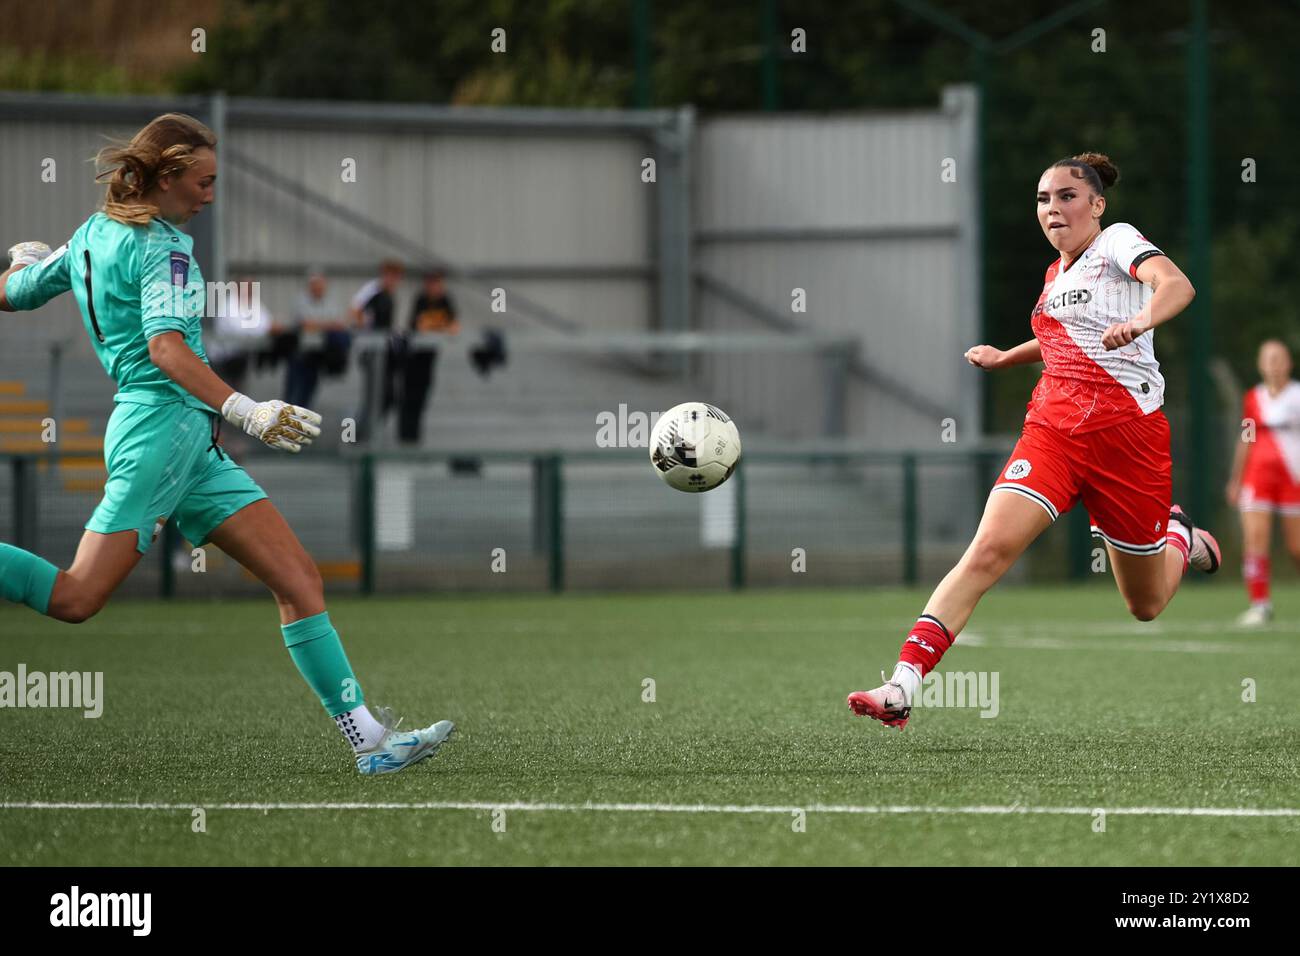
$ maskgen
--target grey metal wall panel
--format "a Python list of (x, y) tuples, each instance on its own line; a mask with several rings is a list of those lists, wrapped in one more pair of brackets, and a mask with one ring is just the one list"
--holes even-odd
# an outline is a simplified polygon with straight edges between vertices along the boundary
[[(640, 157), (646, 150), (628, 138), (585, 136), (574, 138), (298, 130), (287, 133), (233, 127), (228, 138), (233, 147), (359, 215), (379, 222), (444, 259), (469, 265), (647, 265), (651, 189), (639, 181)], [(228, 192), (228, 256), (282, 260), (288, 247), (307, 259), (337, 260), (353, 256), (375, 258), (394, 251), (322, 212), (286, 196), (236, 166)], [(345, 182), (341, 176), (343, 160), (355, 160), (356, 182)]]
[(936, 112), (909, 114), (867, 114), (843, 116), (720, 117), (701, 122), (698, 143), (698, 189), (695, 196), (697, 224), (702, 229), (778, 226), (850, 227), (855, 226), (950, 224), (956, 219), (958, 190), (955, 184), (940, 182), (941, 162), (954, 152), (951, 119)]
[[(943, 417), (955, 418), (960, 441), (981, 434), (979, 372), (963, 363), (964, 351), (978, 342), (977, 175), (973, 132), (978, 104), (972, 91), (957, 86), (946, 91), (941, 110), (828, 116), (795, 115), (719, 117), (701, 121), (696, 143), (695, 260), (700, 270), (758, 302), (776, 316), (818, 331), (860, 336), (864, 365), (882, 372), (882, 383), (856, 382), (849, 390), (847, 437), (889, 447), (931, 447), (938, 444)], [(817, 392), (822, 371), (791, 367), (774, 376), (769, 360), (723, 357), (709, 360), (709, 373), (735, 385), (753, 376), (767, 380), (770, 392), (803, 401)], [(747, 316), (705, 291), (697, 298), (697, 324), (703, 329), (768, 328), (758, 317)], [(805, 290), (807, 312), (792, 312), (792, 289)], [(955, 171), (956, 182), (943, 181), (944, 169)]]

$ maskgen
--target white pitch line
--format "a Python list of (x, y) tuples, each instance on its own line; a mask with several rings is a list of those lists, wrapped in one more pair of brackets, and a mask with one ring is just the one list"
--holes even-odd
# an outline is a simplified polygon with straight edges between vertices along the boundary
[(958, 637), (954, 647), (966, 646), (984, 649), (1078, 651), (1125, 651), (1194, 654), (1238, 654), (1268, 652), (1281, 652), (1284, 648), (1251, 646), (1167, 639), (1135, 640), (1112, 638), (1104, 640), (1068, 639), (1055, 637), (1031, 636), (1016, 632), (1001, 634), (992, 639), (981, 637), (975, 641), (969, 641), (964, 634)]
[(216, 803), (8, 802), (0, 803), (2, 810), (89, 810), (220, 811), (323, 810), (500, 810), (532, 812), (692, 813), (697, 814), (791, 814), (795, 812), (858, 815), (1056, 815), (1091, 816), (1101, 811), (1109, 815), (1134, 816), (1242, 817), (1300, 817), (1300, 808), (1202, 807), (1054, 807), (1022, 805), (918, 806), (803, 805), (799, 806), (636, 803), (561, 803), (462, 801), (435, 801), (431, 802), (324, 802), (310, 803), (276, 802)]

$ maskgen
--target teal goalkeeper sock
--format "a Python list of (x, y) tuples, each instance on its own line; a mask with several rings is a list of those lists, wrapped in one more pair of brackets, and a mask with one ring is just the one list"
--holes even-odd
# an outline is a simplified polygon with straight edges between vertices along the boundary
[(361, 706), (365, 701), (359, 684), (356, 680), (338, 635), (331, 623), (327, 611), (282, 626), (285, 644), (293, 661), (308, 684), (320, 699), (329, 716), (333, 717)]
[(42, 614), (47, 614), (49, 602), (59, 570), (56, 566), (34, 554), (7, 544), (0, 543), (0, 596), (10, 601), (23, 603)]

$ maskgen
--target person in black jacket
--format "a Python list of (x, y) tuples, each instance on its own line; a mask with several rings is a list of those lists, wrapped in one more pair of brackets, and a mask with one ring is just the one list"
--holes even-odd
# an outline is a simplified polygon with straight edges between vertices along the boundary
[[(399, 438), (405, 444), (418, 444), (421, 436), (421, 423), (432, 389), (437, 358), (437, 347), (411, 346), (404, 357), (401, 400), (399, 411)], [(444, 272), (433, 270), (424, 275), (422, 291), (415, 301), (409, 328), (412, 333), (434, 332), (444, 334), (457, 334), (460, 329), (454, 305), (446, 289)]]
[[(394, 350), (391, 338), (388, 347), (380, 352), (368, 351), (361, 357), (362, 381), (362, 394), (357, 420), (357, 438), (364, 442), (370, 441), (372, 424), (376, 431), (381, 430), (385, 416), (394, 403)], [(404, 273), (404, 266), (396, 260), (386, 260), (381, 264), (379, 276), (364, 285), (354, 296), (349, 311), (354, 324), (359, 330), (394, 333), (395, 294)], [(379, 408), (372, 408), (372, 397), (375, 391), (374, 375), (379, 375)]]

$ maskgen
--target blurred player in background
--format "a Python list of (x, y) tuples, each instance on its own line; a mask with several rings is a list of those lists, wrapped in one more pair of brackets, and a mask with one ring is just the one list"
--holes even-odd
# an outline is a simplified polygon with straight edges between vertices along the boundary
[(1280, 515), (1286, 547), (1293, 560), (1300, 565), (1300, 383), (1292, 379), (1292, 356), (1287, 346), (1281, 340), (1270, 339), (1259, 345), (1258, 368), (1262, 381), (1245, 394), (1242, 411), (1242, 434), (1235, 451), (1226, 494), (1229, 505), (1240, 509), (1243, 533), (1243, 574), (1250, 605), (1237, 619), (1240, 626), (1255, 627), (1267, 624), (1273, 617), (1270, 589), (1270, 560), (1273, 513)]
[(1221, 563), (1218, 543), (1172, 503), (1170, 426), (1162, 411), (1164, 384), (1154, 353), (1151, 330), (1178, 315), (1196, 295), (1191, 283), (1172, 261), (1127, 222), (1101, 227), (1106, 202), (1103, 191), (1118, 182), (1119, 170), (1103, 154), (1087, 153), (1054, 163), (1039, 179), (1036, 201), (1040, 227), (1060, 257), (1048, 267), (1039, 301), (1030, 315), (1034, 338), (1006, 352), (984, 344), (966, 352), (968, 363), (987, 370), (1041, 361), (1046, 365), (1029, 404), (1022, 434), (991, 493), (974, 539), (956, 567), (940, 583), (902, 646), (893, 676), (877, 689), (849, 694), (850, 709), (900, 729), (906, 724), (915, 692), (964, 627), (981, 597), (1055, 519), (1081, 501), (1089, 513), (1094, 534), (1105, 542), (1116, 582), (1131, 613), (1139, 620), (1153, 620), (1172, 599), (1189, 565), (1213, 574)]
[(0, 311), (30, 311), (71, 290), (96, 354), (118, 388), (105, 439), (107, 478), (102, 499), (88, 522), (71, 568), (64, 570), (23, 549), (0, 543), (0, 595), (61, 621), (79, 623), (95, 615), (150, 548), (168, 519), (195, 545), (214, 543), (268, 586), (277, 600), (283, 638), (295, 665), (354, 748), (358, 770), (367, 774), (395, 772), (433, 753), (454, 728), (447, 720), (414, 732), (401, 732), (387, 711), (371, 715), (325, 607), (322, 581), (317, 567), (266, 493), (219, 446), (220, 423), (225, 420), (271, 447), (295, 453), (319, 434), (319, 414), (278, 400), (257, 402), (233, 389), (210, 369), (200, 336), (207, 289), (192, 253), (192, 238), (178, 229), (213, 201), (217, 170), (215, 137), (206, 126), (183, 114), (165, 114), (153, 120), (124, 145), (105, 148), (97, 158), (108, 180), (105, 203), (56, 251), (39, 242), (23, 242), (10, 249), (11, 266), (0, 277)]

